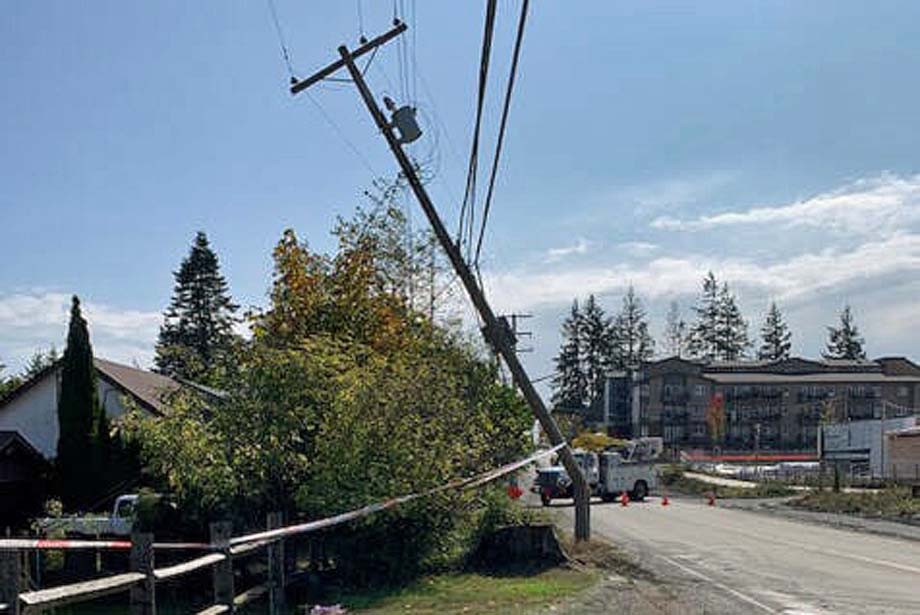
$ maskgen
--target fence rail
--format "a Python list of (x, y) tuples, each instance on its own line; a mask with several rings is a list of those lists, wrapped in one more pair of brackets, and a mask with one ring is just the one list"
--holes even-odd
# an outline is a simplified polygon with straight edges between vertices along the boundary
[[(231, 525), (226, 522), (212, 523), (210, 543), (155, 543), (151, 533), (133, 533), (130, 541), (26, 540), (16, 539), (0, 540), (0, 613), (28, 615), (66, 604), (88, 601), (111, 594), (130, 591), (130, 615), (156, 615), (156, 582), (180, 577), (207, 568), (213, 568), (214, 604), (201, 611), (197, 615), (213, 615), (232, 612), (249, 603), (269, 596), (269, 614), (277, 615), (284, 611), (284, 588), (294, 577), (285, 568), (285, 539), (338, 525), (394, 507), (406, 502), (452, 489), (470, 489), (497, 479), (558, 451), (565, 443), (522, 459), (471, 477), (456, 480), (429, 490), (389, 499), (324, 519), (283, 527), (281, 513), (270, 513), (267, 518), (266, 531), (231, 538)], [(29, 549), (130, 549), (130, 572), (45, 589), (21, 592), (22, 571), (21, 551)], [(233, 559), (250, 556), (262, 550), (267, 550), (267, 581), (236, 594), (234, 586)], [(155, 569), (154, 552), (159, 549), (206, 549), (213, 552), (170, 566)]]

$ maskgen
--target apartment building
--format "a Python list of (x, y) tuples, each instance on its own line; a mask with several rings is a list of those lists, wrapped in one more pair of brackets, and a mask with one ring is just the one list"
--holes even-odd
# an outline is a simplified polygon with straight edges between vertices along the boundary
[[(710, 447), (717, 443), (725, 449), (748, 450), (813, 450), (816, 446), (818, 427), (823, 418), (835, 422), (912, 415), (920, 405), (920, 366), (903, 357), (885, 357), (874, 360), (814, 360), (797, 357), (775, 362), (749, 360), (730, 362), (690, 360), (675, 357), (646, 363), (630, 375), (619, 374), (612, 377), (607, 390), (621, 392), (608, 400), (606, 410), (610, 429), (626, 436), (648, 435), (662, 437), (670, 447)], [(713, 403), (721, 404), (724, 412), (724, 436), (720, 442), (713, 442), (706, 419), (708, 410)], [(631, 389), (633, 395), (622, 395), (625, 386)]]

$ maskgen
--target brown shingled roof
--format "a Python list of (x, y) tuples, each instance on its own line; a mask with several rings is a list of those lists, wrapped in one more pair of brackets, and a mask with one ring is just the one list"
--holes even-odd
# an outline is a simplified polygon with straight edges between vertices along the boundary
[(180, 388), (181, 384), (166, 376), (152, 372), (97, 358), (93, 358), (98, 376), (106, 380), (127, 394), (131, 395), (148, 410), (162, 414), (163, 410), (163, 396)]
[[(160, 374), (94, 357), (94, 365), (98, 376), (125, 394), (130, 396), (145, 409), (153, 413), (162, 414), (164, 409), (163, 396), (182, 387), (182, 383)], [(24, 393), (46, 377), (60, 368), (61, 359), (47, 367), (12, 391), (0, 400), (0, 409), (17, 397)], [(213, 397), (220, 397), (215, 390), (189, 383), (192, 387)]]

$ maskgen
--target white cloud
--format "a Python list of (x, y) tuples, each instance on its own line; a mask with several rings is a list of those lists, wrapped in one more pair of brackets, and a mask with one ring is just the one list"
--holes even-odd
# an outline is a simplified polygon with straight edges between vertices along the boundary
[[(60, 352), (65, 346), (71, 299), (69, 294), (47, 291), (34, 291), (0, 295), (0, 358), (13, 371), (36, 351), (55, 346)], [(153, 348), (161, 320), (160, 313), (120, 308), (88, 301), (82, 304), (84, 316), (88, 322), (94, 351), (97, 356), (130, 364), (135, 363), (148, 367), (152, 362)]]
[(877, 177), (856, 181), (840, 189), (816, 195), (807, 199), (779, 206), (765, 206), (704, 216), (689, 221), (666, 216), (656, 218), (652, 223), (652, 227), (662, 230), (697, 231), (729, 226), (748, 225), (778, 225), (782, 227), (813, 227), (865, 236), (893, 233), (907, 224), (920, 220), (920, 175), (901, 177), (886, 173)]
[(550, 263), (559, 261), (571, 255), (582, 255), (587, 253), (593, 243), (581, 237), (577, 239), (576, 243), (570, 246), (548, 249), (546, 255), (545, 262)]
[(878, 279), (889, 275), (920, 272), (920, 234), (899, 233), (881, 240), (866, 242), (850, 250), (828, 248), (820, 251), (805, 253), (772, 263), (758, 263), (748, 259), (691, 254), (679, 257), (659, 257), (640, 265), (593, 266), (551, 271), (520, 270), (486, 275), (487, 286), (499, 309), (528, 309), (543, 305), (562, 305), (591, 293), (602, 295), (622, 292), (631, 284), (643, 295), (652, 300), (697, 292), (702, 276), (710, 270), (735, 287), (751, 289), (785, 300), (798, 300), (826, 290)]
[(659, 250), (660, 246), (652, 243), (640, 241), (632, 241), (630, 242), (625, 242), (618, 245), (619, 248), (631, 256), (638, 257), (647, 256)]
[(696, 202), (711, 195), (714, 191), (725, 186), (735, 179), (735, 174), (723, 171), (714, 171), (693, 176), (677, 177), (638, 184), (615, 189), (604, 196), (606, 201), (631, 203), (638, 206), (645, 212), (661, 210)]

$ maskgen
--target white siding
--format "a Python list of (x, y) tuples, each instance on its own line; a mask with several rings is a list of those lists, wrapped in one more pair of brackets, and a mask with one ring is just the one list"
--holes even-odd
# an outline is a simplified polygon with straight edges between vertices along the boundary
[(59, 431), (57, 417), (57, 399), (58, 391), (57, 380), (59, 371), (49, 375), (7, 404), (0, 412), (0, 430), (16, 431), (48, 459), (55, 457)]
[[(59, 436), (59, 429), (57, 415), (60, 370), (56, 370), (10, 402), (0, 410), (0, 431), (16, 431), (38, 450), (47, 459), (53, 459), (56, 455), (57, 443)], [(109, 419), (115, 419), (125, 413), (122, 393), (101, 378), (97, 378), (99, 401), (103, 406)]]
[(101, 378), (97, 378), (98, 388), (98, 395), (99, 401), (105, 410), (108, 417), (111, 420), (121, 416), (126, 412), (123, 402), (123, 395), (120, 390), (114, 387)]

